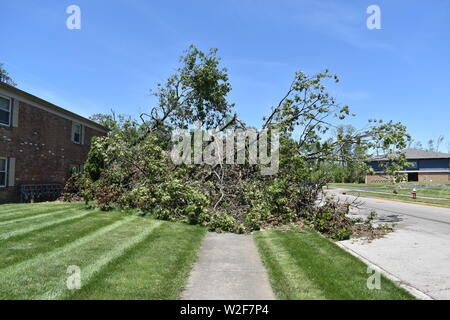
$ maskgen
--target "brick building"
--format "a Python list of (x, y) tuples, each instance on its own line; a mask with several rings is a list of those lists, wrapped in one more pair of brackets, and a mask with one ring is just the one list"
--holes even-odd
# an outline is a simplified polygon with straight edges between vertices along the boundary
[(73, 169), (80, 171), (90, 148), (90, 141), (93, 136), (99, 136), (107, 134), (106, 128), (94, 122), (9, 85), (0, 82), (0, 203), (19, 201), (20, 197), (19, 187), (23, 184), (51, 184), (55, 183), (63, 185)]
[[(424, 183), (435, 182), (448, 183), (450, 180), (450, 154), (416, 149), (407, 149), (403, 151), (409, 163), (408, 167), (399, 172), (403, 173), (408, 182), (419, 182)], [(392, 177), (383, 173), (383, 163), (387, 161), (386, 157), (382, 156), (381, 157), (370, 159), (367, 164), (374, 169), (375, 174), (366, 176), (366, 183), (384, 183), (392, 181)]]

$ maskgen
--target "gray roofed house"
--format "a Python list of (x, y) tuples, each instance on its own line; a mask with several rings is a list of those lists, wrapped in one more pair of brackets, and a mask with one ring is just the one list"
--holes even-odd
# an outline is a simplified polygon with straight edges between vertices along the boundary
[[(450, 180), (450, 154), (425, 150), (415, 149), (406, 149), (402, 151), (405, 155), (411, 166), (400, 171), (406, 175), (409, 182), (422, 182), (426, 183), (431, 182), (437, 182), (448, 183)], [(384, 156), (379, 156), (368, 159), (368, 165), (374, 169), (375, 173), (374, 175), (368, 175), (366, 178), (366, 183), (384, 183), (392, 180), (392, 178), (384, 173), (382, 163), (388, 160), (388, 157)]]

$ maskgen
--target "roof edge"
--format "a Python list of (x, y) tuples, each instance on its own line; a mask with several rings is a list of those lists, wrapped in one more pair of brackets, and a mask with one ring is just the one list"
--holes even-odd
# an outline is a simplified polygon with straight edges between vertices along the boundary
[(426, 150), (410, 148), (399, 151), (397, 151), (389, 155), (385, 155), (373, 156), (365, 160), (365, 162), (387, 161), (391, 159), (396, 154), (403, 153), (408, 161), (421, 160), (429, 160), (446, 159), (450, 159), (450, 153), (445, 153)]
[(110, 131), (106, 127), (96, 122), (86, 118), (68, 110), (58, 106), (50, 102), (36, 96), (13, 86), (7, 84), (3, 82), (0, 82), (0, 88), (1, 88), (16, 95), (35, 103), (41, 105), (54, 111), (65, 115), (71, 118), (87, 123), (91, 126), (97, 128), (97, 129), (106, 132)]

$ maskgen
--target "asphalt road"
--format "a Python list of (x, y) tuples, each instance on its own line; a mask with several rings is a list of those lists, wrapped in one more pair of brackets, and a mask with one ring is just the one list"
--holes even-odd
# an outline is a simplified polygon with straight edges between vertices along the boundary
[[(352, 210), (352, 214), (364, 216), (376, 209), (378, 216), (375, 222), (382, 223), (396, 223), (395, 231), (382, 238), (370, 242), (358, 240), (347, 240), (340, 243), (398, 278), (408, 285), (413, 287), (425, 293), (435, 299), (450, 299), (450, 209), (368, 198), (359, 198), (361, 204), (359, 209)], [(356, 197), (340, 194), (339, 198), (353, 201)], [(342, 192), (342, 190), (332, 190), (332, 192)]]

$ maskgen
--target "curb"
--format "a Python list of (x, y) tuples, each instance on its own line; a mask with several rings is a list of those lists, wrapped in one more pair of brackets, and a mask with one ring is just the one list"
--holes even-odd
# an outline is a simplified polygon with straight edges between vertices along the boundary
[(338, 242), (335, 242), (338, 246), (352, 255), (361, 260), (368, 266), (384, 275), (387, 278), (395, 283), (395, 284), (404, 289), (418, 299), (423, 300), (436, 300), (424, 292), (406, 283), (400, 279), (396, 276), (377, 265), (362, 256), (354, 251), (343, 244)]
[(410, 201), (406, 200), (394, 199), (381, 197), (368, 195), (359, 195), (359, 197), (365, 197), (383, 200), (398, 202), (405, 203), (422, 205), (436, 207), (449, 209), (450, 207), (449, 205), (437, 204), (422, 202)]

